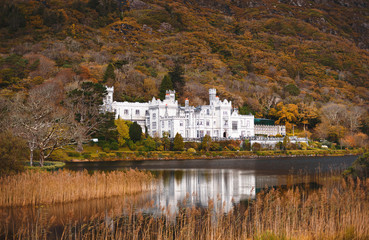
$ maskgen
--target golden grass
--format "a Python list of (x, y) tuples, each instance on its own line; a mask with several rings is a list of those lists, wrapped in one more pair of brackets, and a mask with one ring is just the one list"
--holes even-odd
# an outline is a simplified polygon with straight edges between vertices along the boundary
[(324, 239), (369, 239), (369, 197), (367, 192), (369, 188), (369, 179), (363, 182), (351, 180), (347, 181), (342, 179), (338, 184), (316, 190), (304, 191), (299, 189), (279, 190), (274, 189), (257, 195), (257, 199), (250, 202), (247, 206), (237, 205), (233, 212), (225, 214), (221, 212), (214, 212), (212, 206), (217, 203), (210, 201), (210, 209), (184, 208), (174, 217), (168, 217), (166, 211), (159, 217), (138, 213), (132, 205), (125, 206), (125, 214), (105, 214), (101, 216), (95, 216), (82, 223), (69, 222), (64, 224), (62, 230), (58, 232), (53, 230), (47, 223), (32, 225), (26, 222), (22, 223), (24, 227), (20, 227), (17, 232), (8, 236), (23, 239), (47, 239), (51, 238), (62, 239), (206, 239)]
[(7, 207), (48, 204), (68, 202), (83, 200), (109, 197), (127, 194), (133, 194), (151, 189), (153, 177), (150, 172), (139, 171), (135, 170), (106, 172), (95, 172), (91, 175), (86, 171), (79, 172), (65, 171), (54, 172), (40, 171), (27, 171), (17, 175), (4, 177), (0, 178), (0, 207)]

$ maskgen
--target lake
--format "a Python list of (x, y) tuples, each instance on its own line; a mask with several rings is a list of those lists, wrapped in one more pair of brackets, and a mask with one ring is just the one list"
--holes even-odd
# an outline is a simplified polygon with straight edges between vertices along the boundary
[(174, 217), (179, 210), (184, 207), (192, 207), (207, 208), (211, 199), (215, 202), (213, 211), (229, 212), (235, 205), (244, 203), (255, 198), (259, 191), (267, 187), (282, 186), (290, 186), (295, 184), (312, 182), (324, 185), (323, 176), (341, 172), (353, 163), (357, 156), (328, 157), (291, 157), (269, 158), (230, 159), (208, 160), (132, 161), (68, 163), (65, 168), (74, 171), (86, 170), (91, 171), (103, 170), (101, 171), (121, 170), (132, 168), (151, 171), (156, 177), (155, 188), (151, 191), (140, 195), (83, 201), (64, 204), (56, 204), (48, 206), (13, 208), (6, 208), (0, 209), (0, 225), (4, 225), (6, 220), (8, 226), (15, 226), (21, 221), (33, 222), (33, 219), (43, 219), (45, 223), (57, 227), (69, 221), (82, 222), (94, 216), (102, 216), (106, 218), (112, 216), (123, 215), (128, 208), (132, 211), (156, 215), (160, 215), (164, 213), (168, 216)]

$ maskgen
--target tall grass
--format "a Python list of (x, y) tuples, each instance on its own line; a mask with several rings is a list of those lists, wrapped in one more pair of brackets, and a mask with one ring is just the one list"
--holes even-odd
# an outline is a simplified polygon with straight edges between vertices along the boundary
[(0, 178), (0, 207), (8, 207), (46, 204), (70, 202), (80, 200), (92, 199), (116, 196), (120, 195), (137, 193), (151, 189), (153, 177), (150, 172), (146, 172), (135, 170), (126, 170), (128, 171), (96, 172), (90, 174), (86, 171), (79, 172), (65, 171), (50, 172), (42, 171), (29, 171), (16, 175), (4, 177)]
[[(297, 187), (286, 190), (278, 189), (270, 189), (265, 192), (258, 194), (256, 199), (245, 205), (237, 205), (232, 212), (226, 214), (221, 211), (215, 212), (213, 206), (218, 203), (210, 200), (208, 209), (194, 208), (182, 208), (175, 217), (169, 217), (169, 213), (165, 212), (158, 217), (150, 214), (137, 213), (133, 206), (125, 206), (125, 214), (106, 214), (102, 216), (96, 216), (82, 223), (67, 222), (57, 231), (51, 230), (50, 226), (40, 223), (32, 225), (27, 222), (9, 237), (31, 239), (125, 239), (239, 239), (369, 239), (369, 197), (367, 193), (369, 189), (369, 179), (362, 182), (342, 179), (339, 183), (312, 191), (303, 191)], [(2, 233), (5, 238), (7, 233)]]

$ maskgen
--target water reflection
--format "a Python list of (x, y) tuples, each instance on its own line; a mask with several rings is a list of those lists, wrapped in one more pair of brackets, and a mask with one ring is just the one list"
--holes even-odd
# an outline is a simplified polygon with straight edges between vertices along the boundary
[(188, 169), (186, 170), (169, 170), (155, 171), (159, 176), (159, 181), (156, 190), (152, 192), (152, 196), (155, 202), (155, 209), (150, 209), (154, 212), (161, 212), (162, 209), (171, 213), (177, 213), (180, 207), (190, 207), (194, 206), (198, 207), (207, 208), (209, 204), (209, 200), (214, 200), (217, 204), (213, 205), (216, 209), (221, 207), (224, 212), (230, 211), (233, 205), (238, 203), (242, 200), (254, 198), (256, 193), (256, 178), (253, 171), (249, 171), (222, 169)]

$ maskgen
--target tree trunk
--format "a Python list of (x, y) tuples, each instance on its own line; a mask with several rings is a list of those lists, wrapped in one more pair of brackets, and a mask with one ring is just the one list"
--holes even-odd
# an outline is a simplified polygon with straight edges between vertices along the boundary
[(80, 139), (78, 139), (77, 142), (77, 149), (76, 150), (81, 153), (82, 151), (83, 153), (83, 141)]
[(44, 155), (44, 151), (40, 150), (40, 156), (39, 154), (40, 158), (39, 156), (40, 167), (43, 167), (44, 166), (44, 162), (45, 156)]
[(33, 166), (33, 149), (30, 149), (30, 166)]

